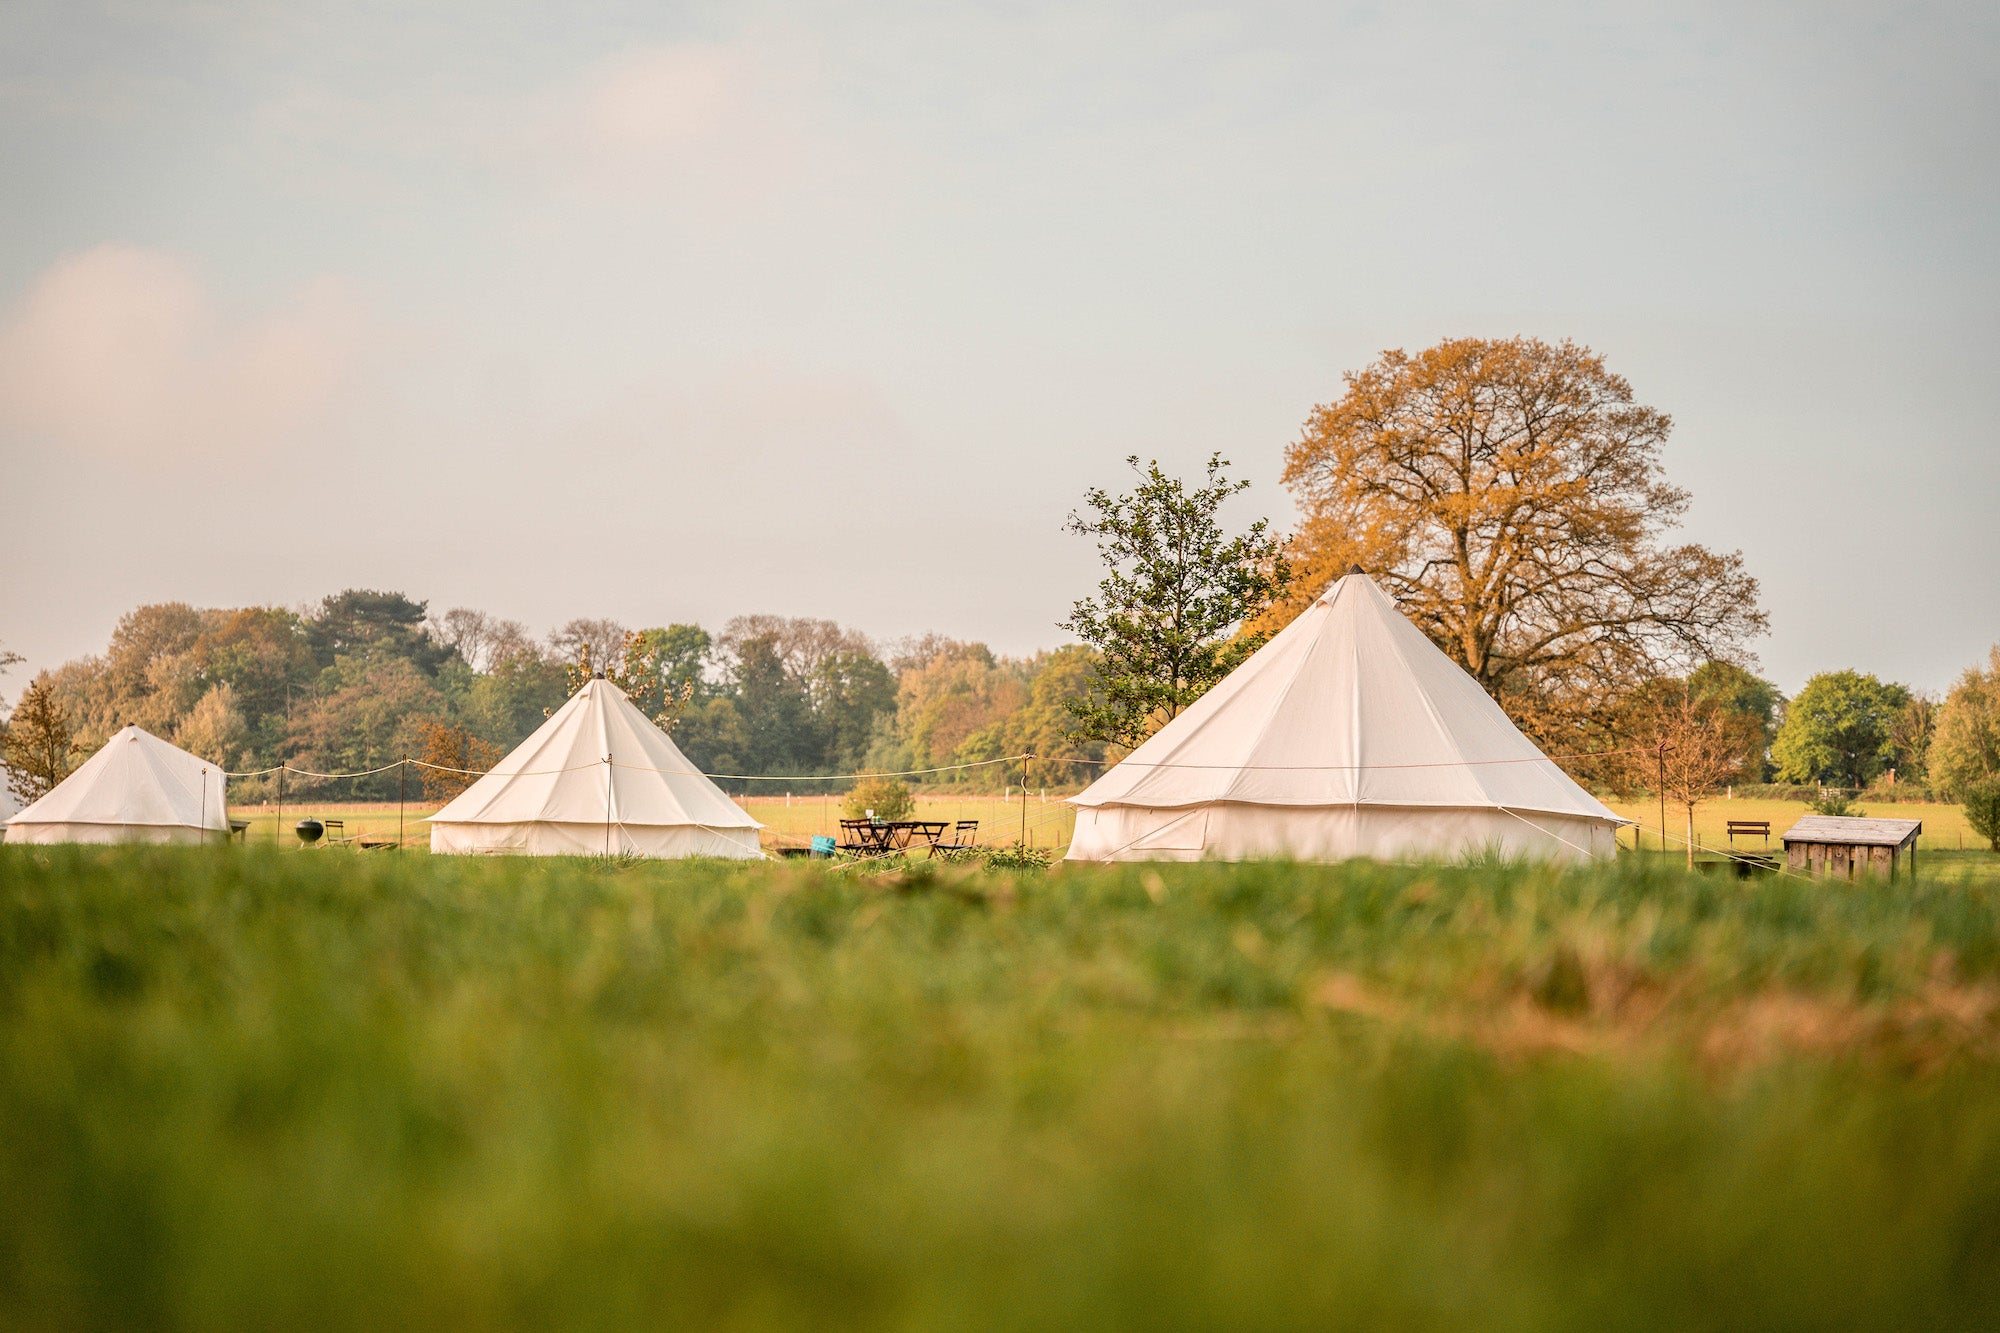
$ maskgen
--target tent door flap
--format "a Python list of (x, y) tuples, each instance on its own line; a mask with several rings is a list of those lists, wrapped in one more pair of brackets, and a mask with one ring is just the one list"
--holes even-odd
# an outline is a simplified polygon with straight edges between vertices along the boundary
[(1132, 845), (1134, 850), (1173, 851), (1199, 852), (1205, 849), (1208, 810), (1183, 811), (1178, 817), (1172, 817), (1172, 812), (1149, 812), (1171, 816), (1166, 823), (1141, 837)]

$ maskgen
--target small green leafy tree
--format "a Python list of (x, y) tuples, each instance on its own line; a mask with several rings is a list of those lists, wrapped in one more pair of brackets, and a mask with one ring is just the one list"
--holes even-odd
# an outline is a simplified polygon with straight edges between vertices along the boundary
[(1974, 831), (1987, 839), (1992, 850), (2000, 853), (2000, 777), (1988, 777), (1971, 782), (1964, 787), (1961, 798), (1962, 806)]
[(1142, 469), (1136, 454), (1126, 460), (1142, 480), (1134, 492), (1115, 496), (1098, 487), (1086, 492), (1087, 515), (1071, 513), (1068, 530), (1095, 538), (1107, 572), (1096, 597), (1077, 601), (1063, 627), (1097, 652), (1095, 692), (1068, 702), (1074, 739), (1134, 747), (1220, 681), (1262, 643), (1263, 637), (1240, 630), (1245, 620), (1260, 613), (1288, 588), (1292, 576), (1280, 542), (1261, 518), (1239, 535), (1226, 534), (1217, 517), (1222, 504), (1251, 483), (1227, 478), (1228, 462), (1216, 453), (1208, 460), (1205, 483), (1193, 488), (1163, 474), (1156, 460)]
[(858, 781), (842, 801), (843, 816), (850, 819), (866, 818), (872, 810), (873, 818), (885, 821), (894, 821), (906, 818), (914, 809), (914, 799), (908, 787), (900, 781), (886, 776), (867, 776)]
[(25, 689), (10, 718), (6, 735), (5, 757), (9, 790), (24, 805), (37, 801), (70, 773), (73, 759), (82, 750), (75, 742), (72, 726), (45, 673), (35, 678)]

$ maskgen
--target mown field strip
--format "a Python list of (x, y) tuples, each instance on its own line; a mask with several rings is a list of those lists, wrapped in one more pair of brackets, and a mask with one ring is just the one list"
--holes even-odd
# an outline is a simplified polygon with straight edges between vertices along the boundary
[[(766, 845), (800, 844), (817, 834), (837, 835), (842, 798), (795, 794), (751, 797), (740, 803), (767, 828)], [(929, 790), (918, 792), (916, 819), (979, 820), (981, 842), (1013, 844), (1020, 835), (1021, 809), (1018, 794), (1012, 799)], [(1695, 832), (1705, 849), (1721, 850), (1732, 846), (1725, 835), (1728, 820), (1770, 821), (1774, 850), (1783, 831), (1811, 811), (1802, 801), (1715, 799), (1697, 808)], [(1863, 802), (1868, 813), (1879, 817), (1921, 819), (1925, 825), (1919, 844), (1921, 852), (1980, 852), (1987, 844), (1971, 830), (1960, 807), (1948, 804)], [(318, 803), (303, 801), (285, 806), (283, 842), (295, 843), (290, 826), (308, 815), (346, 819), (349, 833), (393, 837), (399, 821), (395, 803)], [(1074, 810), (1062, 802), (1063, 793), (1031, 791), (1028, 802), (1029, 841), (1035, 846), (1059, 850), (1067, 847), (1074, 825)], [(1641, 822), (1643, 851), (1658, 850), (1659, 809), (1656, 801), (1608, 801), (1614, 812)], [(231, 815), (250, 820), (252, 842), (272, 843), (280, 832), (274, 806), (232, 806)], [(413, 801), (404, 807), (402, 822), (410, 846), (427, 845), (429, 827), (420, 821), (440, 805)], [(1685, 812), (1669, 805), (1666, 818), (1671, 851), (1680, 852), (1685, 831)], [(1738, 837), (1736, 850), (1763, 851), (1759, 839)], [(1621, 844), (1630, 848), (1635, 837), (1629, 829), (1620, 835)]]

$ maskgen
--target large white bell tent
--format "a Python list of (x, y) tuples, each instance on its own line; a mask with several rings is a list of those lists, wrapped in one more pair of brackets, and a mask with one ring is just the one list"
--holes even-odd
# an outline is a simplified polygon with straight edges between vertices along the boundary
[(38, 800), (5, 821), (7, 843), (101, 843), (124, 842), (185, 843), (226, 840), (229, 835), (224, 774), (220, 768), (133, 725), (118, 731), (98, 752)]
[(1519, 858), (1586, 859), (1613, 855), (1620, 818), (1584, 790), (1524, 736), (1477, 682), (1420, 632), (1373, 581), (1357, 571), (1342, 578), (1231, 674), (1076, 797), (1078, 817), (1068, 859), (1083, 861), (1283, 858), (1323, 861), (1351, 858), (1454, 859), (1485, 850)]
[(619, 688), (601, 677), (594, 678), (503, 760), (430, 818), (432, 852), (546, 855), (633, 855), (667, 858), (700, 856), (745, 859), (759, 858), (758, 823), (696, 769), (664, 732), (647, 719)]

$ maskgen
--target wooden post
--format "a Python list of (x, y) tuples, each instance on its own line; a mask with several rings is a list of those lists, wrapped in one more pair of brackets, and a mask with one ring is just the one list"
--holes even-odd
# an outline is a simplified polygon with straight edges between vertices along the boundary
[(284, 782), (285, 768), (281, 763), (277, 775), (277, 824), (276, 837), (282, 850), (283, 844), (283, 826)]
[(1663, 736), (1658, 746), (1658, 789), (1661, 836), (1661, 849), (1663, 853), (1667, 851), (1666, 813), (1664, 759), (1669, 745)]
[(1028, 766), (1032, 756), (1023, 755), (1023, 799), (1021, 803), (1020, 830), (1020, 844), (1024, 849), (1027, 844), (1026, 834), (1027, 824), (1027, 806), (1026, 793), (1028, 789), (1029, 772)]
[(408, 757), (404, 755), (399, 761), (398, 824), (398, 848), (401, 849), (404, 844), (405, 832), (405, 820), (404, 811)]

